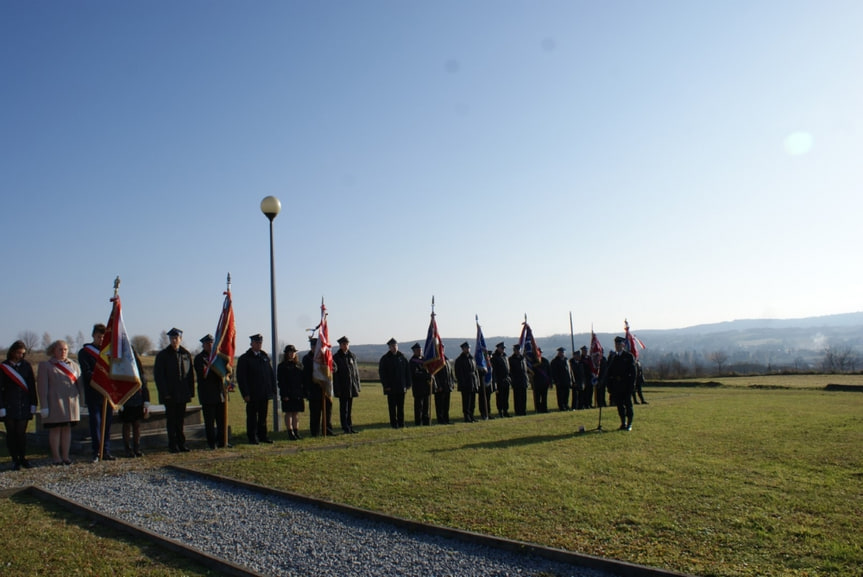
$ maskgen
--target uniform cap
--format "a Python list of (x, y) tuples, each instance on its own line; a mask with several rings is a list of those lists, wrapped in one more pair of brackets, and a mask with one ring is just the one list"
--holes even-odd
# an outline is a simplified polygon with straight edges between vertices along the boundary
[(340, 344), (345, 343), (350, 343), (349, 338), (345, 336), (342, 336), (336, 341)]
[(625, 338), (620, 336), (616, 336), (614, 340), (615, 343), (623, 343), (625, 342)]
[(208, 334), (203, 337), (200, 340), (201, 343), (210, 343), (214, 342), (214, 337), (210, 334)]
[(254, 334), (249, 337), (251, 341), (256, 342), (263, 342), (263, 336), (260, 334)]
[(284, 350), (284, 353), (292, 352), (296, 352), (298, 350), (291, 344), (290, 344), (286, 346)]
[(396, 339), (392, 338), (388, 340), (386, 344), (389, 345), (399, 344), (398, 343), (398, 341)]
[(415, 343), (411, 348), (411, 350), (421, 350), (422, 348), (422, 347), (419, 343)]
[(167, 333), (168, 336), (178, 336), (182, 337), (183, 333), (183, 331), (179, 329), (175, 328), (171, 328)]

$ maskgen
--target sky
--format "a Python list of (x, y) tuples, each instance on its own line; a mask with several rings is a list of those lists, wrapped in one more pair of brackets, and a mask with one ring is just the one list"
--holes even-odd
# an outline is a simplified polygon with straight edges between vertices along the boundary
[(518, 336), (525, 314), (537, 337), (569, 332), (570, 311), (576, 332), (621, 332), (626, 318), (634, 330), (677, 328), (737, 319), (794, 318), (860, 311), (863, 274), (856, 252), (863, 204), (863, 4), (857, 0), (592, 1), (564, 0), (85, 1), (5, 0), (0, 6), (0, 233), (6, 253), (0, 314), (0, 346), (8, 346), (24, 330), (63, 339), (107, 320), (117, 275), (128, 333), (157, 339), (171, 326), (184, 330), (187, 345), (215, 330), (230, 272), (240, 352), (255, 332), (271, 342), (269, 222), (259, 209), (262, 198), (276, 195), (283, 207), (273, 223), (278, 342), (302, 346), (325, 301), (332, 340), (346, 334), (355, 344), (424, 338), (433, 301), (442, 337), (471, 337), (477, 315), (486, 335)]

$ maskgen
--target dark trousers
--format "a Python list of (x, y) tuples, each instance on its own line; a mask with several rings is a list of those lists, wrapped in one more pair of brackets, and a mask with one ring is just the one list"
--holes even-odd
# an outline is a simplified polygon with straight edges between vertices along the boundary
[(185, 446), (184, 423), (186, 407), (186, 403), (166, 402), (165, 405), (166, 425), (169, 449), (175, 450), (180, 449)]
[(548, 385), (540, 385), (538, 388), (535, 384), (533, 391), (533, 394), (535, 410), (538, 413), (548, 413), (548, 408), (547, 403), (548, 389)]
[(435, 409), (437, 422), (440, 424), (448, 424), (450, 421), (449, 413), (450, 407), (451, 391), (442, 391), (434, 394), (435, 400)]
[(513, 389), (514, 410), (516, 415), (526, 415), (527, 405), (527, 390), (526, 386), (514, 386)]
[(225, 404), (221, 403), (210, 403), (202, 404), (202, 414), (204, 423), (207, 442), (210, 448), (214, 448), (217, 446), (224, 446), (225, 440)]
[(414, 409), (415, 423), (417, 426), (422, 425), (430, 425), (430, 395), (414, 395)]
[(491, 418), (491, 388), (482, 383), (481, 386), (478, 401), (481, 418), (485, 420)]
[(566, 385), (562, 385), (558, 384), (556, 387), (556, 393), (558, 408), (560, 410), (569, 410), (569, 396), (571, 387)]
[(465, 422), (470, 422), (474, 420), (474, 414), (476, 399), (476, 393), (473, 391), (461, 391), (462, 399), (462, 405)]
[(614, 396), (618, 412), (622, 425), (631, 425), (634, 415), (632, 399), (632, 393), (628, 391), (616, 393)]
[(509, 409), (509, 399), (510, 387), (506, 384), (500, 385), (499, 383), (496, 395), (496, 404), (499, 414), (508, 415)]
[(588, 409), (594, 407), (594, 385), (589, 382), (585, 384), (585, 388), (583, 392), (583, 397), (582, 404), (583, 408)]
[(353, 430), (352, 423), (352, 409), (353, 397), (349, 394), (339, 397), (339, 410), (340, 426), (344, 432), (349, 433)]
[(247, 435), (249, 442), (264, 441), (268, 439), (267, 426), (267, 417), (269, 400), (251, 400), (246, 403), (246, 419)]
[(400, 428), (404, 427), (404, 414), (405, 392), (390, 392), (387, 396), (390, 423), (393, 428)]
[(26, 440), (26, 432), (29, 421), (24, 419), (12, 419), (7, 417), (5, 420), (6, 434), (6, 443), (10, 456), (14, 463), (21, 464), (25, 460)]
[[(103, 403), (101, 400), (104, 397), (99, 397), (100, 401), (95, 403), (88, 404), (88, 419), (90, 431), (92, 453), (94, 457), (99, 455), (100, 451), (102, 428), (102, 413)], [(108, 403), (105, 418), (105, 439), (103, 450), (103, 455), (110, 455), (110, 429), (112, 424), (113, 414), (113, 408)]]

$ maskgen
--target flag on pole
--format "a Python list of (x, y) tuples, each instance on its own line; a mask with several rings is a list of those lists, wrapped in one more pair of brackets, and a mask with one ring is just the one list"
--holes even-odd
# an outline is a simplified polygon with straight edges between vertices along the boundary
[(224, 292), (225, 298), (215, 334), (214, 341), (204, 372), (206, 377), (211, 369), (221, 377), (223, 383), (229, 379), (233, 371), (233, 361), (235, 354), (235, 342), (236, 332), (231, 293), (230, 288)]
[(424, 366), (432, 377), (445, 366), (445, 359), (442, 341), (438, 331), (434, 312), (432, 312), (429, 326), (423, 350)]
[(478, 314), (476, 317), (476, 323), (477, 331), (475, 349), (475, 361), (478, 369), (484, 376), (484, 383), (487, 384), (491, 382), (492, 376), (489, 359), (489, 355), (482, 330), (478, 320)]
[(333, 398), (333, 356), (330, 344), (328, 328), (326, 308), (322, 298), (321, 311), (321, 321), (318, 327), (318, 333), (317, 342), (315, 346), (313, 366), (313, 381), (321, 386), (328, 398)]
[(604, 353), (603, 348), (596, 334), (595, 334), (591, 328), (591, 341), (589, 353), (591, 364), (591, 370), (593, 377), (593, 382), (596, 383), (599, 377), (602, 359)]
[(115, 289), (115, 296), (111, 299), (112, 307), (99, 355), (91, 381), (92, 386), (108, 399), (113, 409), (123, 404), (140, 389), (141, 385), (140, 375), (137, 367), (123, 319), (120, 298)]
[(519, 344), (521, 351), (525, 358), (527, 363), (528, 369), (532, 371), (533, 367), (533, 361), (536, 357), (536, 353), (538, 348), (531, 328), (527, 321), (525, 315), (525, 321), (521, 324), (523, 325), (520, 337), (519, 338)]
[(630, 331), (628, 320), (625, 319), (625, 342), (624, 346), (625, 350), (631, 353), (637, 361), (639, 354), (637, 344), (643, 350), (646, 348), (642, 341), (633, 334)]

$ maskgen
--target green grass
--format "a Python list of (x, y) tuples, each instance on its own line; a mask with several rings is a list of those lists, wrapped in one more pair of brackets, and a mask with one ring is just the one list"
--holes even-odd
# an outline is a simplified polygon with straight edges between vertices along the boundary
[(863, 575), (863, 550), (858, 539), (863, 525), (862, 394), (814, 391), (805, 387), (777, 390), (739, 388), (651, 388), (645, 393), (651, 405), (637, 406), (633, 433), (618, 432), (616, 411), (604, 410), (605, 433), (574, 433), (578, 426), (595, 427), (598, 411), (558, 413), (451, 426), (411, 427), (395, 432), (386, 425), (384, 397), (371, 385), (357, 404), (355, 423), (364, 431), (359, 435), (303, 440), (297, 453), (278, 447), (244, 452), (244, 460), (224, 460), (206, 465), (213, 472), (398, 516), (694, 574), (707, 575)]
[[(859, 538), (863, 524), (863, 393), (825, 391), (827, 383), (860, 384), (863, 377), (811, 376), (718, 379), (720, 387), (647, 387), (648, 406), (636, 406), (633, 432), (616, 432), (619, 421), (613, 408), (603, 410), (604, 433), (576, 433), (578, 426), (596, 427), (597, 410), (547, 414), (448, 426), (412, 427), (412, 396), (407, 397), (408, 428), (397, 431), (389, 428), (385, 400), (378, 383), (367, 383), (355, 405), (355, 423), (362, 433), (289, 442), (282, 431), (275, 446), (245, 446), (243, 403), (234, 394), (229, 411), (236, 446), (232, 451), (147, 456), (154, 461), (192, 464), (208, 471), (407, 518), (694, 574), (725, 576), (782, 576), (863, 575), (863, 547)], [(460, 397), (452, 397), (451, 415), (460, 416)], [(300, 417), (303, 431), (309, 429), (307, 412)]]
[[(116, 533), (52, 505), (42, 503), (25, 493), (0, 501), (0, 525), (9, 539), (0, 550), (0, 576), (26, 576), (65, 577), (69, 575), (89, 575), (96, 576), (111, 575), (159, 577), (203, 576), (216, 574), (178, 555), (166, 552), (147, 542), (136, 543), (130, 538)], [(13, 538), (19, 546), (10, 546)]]

